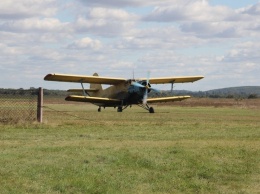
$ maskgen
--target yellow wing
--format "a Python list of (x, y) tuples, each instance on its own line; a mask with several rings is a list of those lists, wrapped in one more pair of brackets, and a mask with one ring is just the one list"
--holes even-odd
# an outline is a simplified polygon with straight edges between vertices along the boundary
[(115, 85), (126, 81), (126, 79), (122, 78), (101, 77), (97, 76), (89, 76), (79, 75), (61, 74), (49, 74), (44, 77), (44, 80), (53, 81), (69, 82), (86, 83), (103, 84), (108, 84)]
[[(150, 78), (149, 81), (151, 84), (156, 84), (173, 83), (179, 83), (192, 82), (197, 81), (205, 77), (203, 76), (183, 76), (179, 77), (168, 77), (154, 78)], [(146, 80), (146, 78), (142, 78), (139, 80)]]
[(107, 105), (112, 104), (116, 104), (120, 105), (121, 103), (121, 101), (117, 99), (105, 98), (96, 97), (82, 96), (74, 95), (70, 95), (66, 97), (65, 100), (69, 101), (86, 102), (101, 104), (105, 104)]
[[(75, 93), (79, 92), (83, 92), (83, 89), (70, 89), (66, 91), (69, 92), (77, 92)], [(92, 89), (84, 89), (85, 92), (95, 92), (99, 91), (99, 89), (95, 89), (91, 88)]]
[(176, 96), (172, 97), (168, 97), (158, 98), (153, 98), (147, 99), (147, 103), (152, 103), (163, 102), (176, 101), (180, 101), (190, 98), (190, 96)]

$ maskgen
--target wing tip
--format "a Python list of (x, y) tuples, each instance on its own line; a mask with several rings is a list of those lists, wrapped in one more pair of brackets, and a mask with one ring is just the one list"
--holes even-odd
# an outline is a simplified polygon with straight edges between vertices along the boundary
[(74, 98), (79, 96), (75, 95), (69, 95), (64, 99), (67, 101), (75, 101)]
[(47, 80), (52, 80), (50, 78), (54, 75), (56, 75), (54, 73), (51, 73), (47, 74), (44, 78), (44, 80), (49, 81)]
[(66, 97), (65, 100), (67, 101), (71, 101), (71, 96), (70, 95)]

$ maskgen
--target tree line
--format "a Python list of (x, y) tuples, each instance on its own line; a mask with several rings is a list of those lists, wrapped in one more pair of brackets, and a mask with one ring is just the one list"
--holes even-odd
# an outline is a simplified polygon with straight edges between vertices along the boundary
[(214, 92), (210, 92), (204, 91), (206, 92), (200, 91), (196, 92), (190, 91), (172, 91), (174, 92), (168, 91), (164, 91), (160, 94), (156, 94), (154, 93), (149, 95), (149, 96), (154, 97), (162, 96), (164, 97), (175, 96), (184, 95), (188, 95), (193, 97), (202, 98), (245, 98), (243, 99), (247, 98), (249, 99), (258, 98), (260, 95), (259, 95), (255, 93), (230, 93)]
[[(163, 91), (159, 94), (152, 92), (149, 95), (149, 97), (159, 97), (157, 96), (164, 97), (178, 95), (189, 95), (194, 97), (203, 98), (246, 98), (251, 99), (260, 97), (260, 86), (249, 86), (245, 87), (241, 87), (227, 88), (213, 90), (205, 91), (196, 91), (198, 92), (183, 90)], [(0, 94), (3, 95), (29, 95), (27, 94), (34, 95), (38, 95), (38, 88), (30, 87), (32, 88), (26, 89), (21, 88), (17, 89), (10, 89), (0, 88)], [(68, 92), (64, 90), (54, 90), (44, 89), (44, 96), (55, 96), (59, 97), (59, 96), (63, 97), (68, 95)]]
[[(10, 89), (0, 88), (0, 95), (22, 95), (20, 96), (27, 95), (38, 95), (38, 93), (39, 89), (37, 88), (32, 87), (28, 89), (18, 88), (20, 89)], [(44, 89), (43, 91), (45, 96), (66, 96), (67, 94), (67, 92), (63, 90), (52, 90)]]

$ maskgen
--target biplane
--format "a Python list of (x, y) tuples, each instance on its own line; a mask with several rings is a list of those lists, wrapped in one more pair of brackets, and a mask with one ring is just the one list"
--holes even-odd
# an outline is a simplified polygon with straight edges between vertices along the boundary
[[(184, 96), (160, 97), (152, 98), (148, 98), (148, 94), (152, 91), (159, 93), (160, 91), (152, 87), (151, 84), (171, 84), (171, 92), (173, 89), (173, 84), (178, 83), (182, 83), (193, 82), (205, 78), (202, 76), (193, 76), (171, 77), (149, 78), (149, 72), (147, 78), (131, 79), (118, 78), (108, 77), (101, 77), (96, 73), (93, 74), (93, 76), (75, 75), (65, 74), (55, 74), (47, 74), (43, 79), (49, 81), (70, 82), (81, 83), (81, 89), (69, 89), (68, 92), (81, 93), (80, 95), (69, 95), (64, 99), (68, 101), (87, 102), (94, 104), (98, 106), (98, 112), (100, 112), (101, 108), (112, 107), (117, 108), (117, 112), (121, 112), (128, 107), (130, 107), (133, 105), (137, 105), (147, 110), (151, 113), (154, 113), (154, 108), (149, 106), (149, 104), (161, 102), (178, 101), (182, 101), (191, 97), (186, 95)], [(84, 83), (89, 83), (90, 85), (89, 89), (84, 88)], [(112, 85), (104, 89), (103, 90), (102, 86), (103, 85)]]

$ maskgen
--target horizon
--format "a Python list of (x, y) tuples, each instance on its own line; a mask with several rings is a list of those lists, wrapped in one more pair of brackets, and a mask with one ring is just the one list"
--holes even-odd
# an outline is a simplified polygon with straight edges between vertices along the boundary
[[(254, 87), (259, 87), (260, 89), (260, 86), (233, 86), (235, 87), (231, 87), (219, 88), (213, 89), (202, 91), (203, 90), (194, 91), (190, 90), (186, 90), (182, 89), (174, 90), (172, 91), (180, 91), (184, 90), (182, 91), (195, 92), (205, 92), (213, 90), (231, 89), (232, 88), (239, 88)], [(24, 89), (23, 90), (37, 89), (41, 87), (28, 87), (30, 88), (0, 88), (0, 89), (4, 89), (9, 90), (7, 89), (14, 90)], [(56, 89), (44, 88), (42, 87), (45, 90), (54, 90), (63, 91), (67, 91), (67, 89)], [(171, 89), (167, 89), (169, 90), (160, 90), (163, 91), (171, 91)]]

